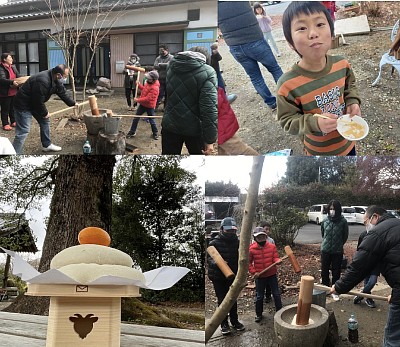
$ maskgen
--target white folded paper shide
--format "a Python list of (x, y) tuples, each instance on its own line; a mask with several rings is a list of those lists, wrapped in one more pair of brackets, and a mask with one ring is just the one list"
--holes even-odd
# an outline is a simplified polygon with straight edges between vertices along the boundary
[[(91, 282), (86, 284), (91, 286), (110, 285), (120, 286), (123, 285), (131, 285), (146, 289), (159, 290), (163, 290), (171, 287), (187, 274), (190, 270), (185, 267), (165, 266), (143, 273), (146, 282), (115, 276), (102, 276)], [(76, 285), (81, 284), (55, 268), (42, 273), (39, 272), (14, 252), (0, 247), (5, 253), (10, 255), (13, 259), (13, 274), (21, 278), (22, 280), (32, 284), (72, 284)]]

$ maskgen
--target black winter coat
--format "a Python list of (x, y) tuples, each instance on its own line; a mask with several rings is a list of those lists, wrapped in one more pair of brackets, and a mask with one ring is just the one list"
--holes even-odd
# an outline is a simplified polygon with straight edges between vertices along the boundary
[(50, 99), (51, 95), (56, 94), (69, 106), (75, 106), (75, 101), (67, 95), (67, 91), (63, 84), (53, 80), (52, 74), (52, 70), (45, 70), (30, 77), (27, 81), (19, 90), (14, 99), (14, 108), (23, 111), (30, 111), (34, 116), (41, 117), (45, 117), (48, 113), (45, 103)]
[[(227, 235), (223, 232), (220, 232), (215, 238), (210, 241), (209, 246), (214, 246), (231, 269), (236, 275), (238, 268), (238, 259), (239, 239), (235, 234)], [(226, 280), (226, 278), (214, 261), (207, 253), (208, 272), (208, 276), (211, 281), (218, 280)]]
[(335, 290), (339, 293), (345, 293), (349, 291), (371, 273), (379, 262), (381, 265), (381, 272), (392, 289), (391, 303), (400, 304), (400, 220), (389, 214), (385, 214), (378, 219), (376, 225), (365, 237), (360, 244), (351, 264), (347, 268), (345, 273), (335, 284)]
[[(8, 92), (10, 87), (13, 83), (13, 80), (9, 80), (10, 76), (8, 69), (2, 64), (0, 64), (0, 97), (4, 97), (8, 96)], [(17, 77), (20, 77), (20, 73), (14, 65), (11, 65), (11, 67)]]
[(206, 64), (205, 59), (201, 59), (199, 53), (195, 52), (182, 52), (177, 54), (169, 64), (167, 72), (167, 90), (168, 100), (162, 122), (162, 128), (174, 134), (193, 137), (202, 138), (203, 142), (207, 144), (212, 144), (217, 140), (218, 130), (218, 99), (217, 80), (216, 73), (212, 67)]

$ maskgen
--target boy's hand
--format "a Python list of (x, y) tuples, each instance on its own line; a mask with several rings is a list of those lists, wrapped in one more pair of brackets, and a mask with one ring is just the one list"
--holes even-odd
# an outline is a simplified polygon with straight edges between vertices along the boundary
[(255, 273), (253, 277), (255, 279), (257, 279), (259, 277), (259, 273)]
[(138, 101), (138, 98), (134, 98), (133, 101), (136, 102)]
[(319, 127), (322, 132), (326, 134), (336, 130), (337, 126), (337, 119), (338, 117), (336, 115), (328, 113), (324, 113), (323, 116), (329, 117), (331, 119), (319, 118), (318, 118), (317, 122)]
[(351, 115), (352, 116), (356, 115), (361, 116), (361, 112), (359, 104), (353, 104), (346, 107), (346, 113)]

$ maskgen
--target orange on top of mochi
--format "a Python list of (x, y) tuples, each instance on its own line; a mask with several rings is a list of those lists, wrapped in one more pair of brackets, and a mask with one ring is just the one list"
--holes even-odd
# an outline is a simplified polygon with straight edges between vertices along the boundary
[(80, 244), (94, 244), (106, 246), (108, 247), (111, 243), (111, 239), (108, 233), (104, 230), (100, 228), (96, 227), (88, 227), (81, 230), (78, 235), (78, 240)]

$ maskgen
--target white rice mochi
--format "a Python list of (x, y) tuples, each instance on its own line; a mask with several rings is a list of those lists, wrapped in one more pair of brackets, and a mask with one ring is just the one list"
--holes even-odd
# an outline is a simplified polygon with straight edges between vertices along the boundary
[(58, 269), (64, 266), (72, 264), (78, 264), (79, 266), (85, 264), (97, 264), (101, 265), (106, 264), (119, 265), (131, 268), (133, 264), (132, 258), (127, 254), (119, 250), (105, 246), (93, 244), (84, 244), (66, 248), (54, 256), (50, 264), (50, 269)]

